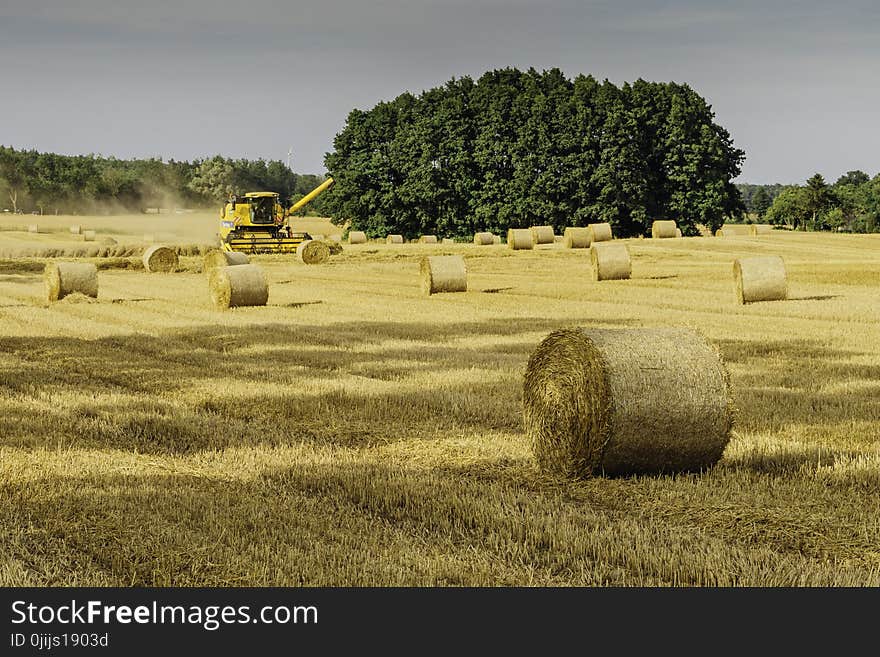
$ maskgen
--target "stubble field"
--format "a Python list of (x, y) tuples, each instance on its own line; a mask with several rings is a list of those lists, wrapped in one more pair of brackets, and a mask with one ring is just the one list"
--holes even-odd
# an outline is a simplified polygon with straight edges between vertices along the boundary
[[(515, 253), (502, 246), (365, 244), (350, 247), (323, 266), (306, 266), (281, 256), (257, 256), (270, 278), (269, 306), (214, 311), (198, 257), (184, 257), (182, 273), (160, 274), (113, 268), (100, 271), (100, 296), (95, 303), (44, 302), (41, 258), (5, 258), (0, 266), (0, 585), (230, 585), (880, 585), (880, 236), (775, 234), (763, 237), (627, 240), (634, 260), (632, 281), (590, 282), (588, 252), (551, 246)], [(559, 481), (538, 472), (522, 430), (521, 380), (529, 354), (548, 332), (566, 326), (625, 327), (686, 326), (698, 329), (720, 348), (729, 369), (737, 412), (734, 436), (718, 466), (704, 473), (672, 476)], [(788, 267), (790, 300), (739, 306), (733, 302), (732, 260), (748, 254), (782, 254)], [(421, 255), (459, 252), (467, 258), (470, 291), (424, 298), (417, 283)], [(0, 225), (0, 249), (7, 253), (50, 242), (75, 243), (63, 232), (74, 219), (59, 218), (55, 234), (27, 235)], [(209, 240), (214, 217), (169, 217), (165, 239)], [(151, 230), (150, 217), (124, 224), (107, 217), (105, 230), (121, 243)]]

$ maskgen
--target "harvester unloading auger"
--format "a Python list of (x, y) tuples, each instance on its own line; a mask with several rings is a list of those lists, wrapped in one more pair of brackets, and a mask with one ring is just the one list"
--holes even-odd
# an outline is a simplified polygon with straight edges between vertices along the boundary
[(222, 209), (219, 236), (223, 250), (250, 253), (295, 253), (300, 243), (311, 238), (308, 232), (297, 232), (290, 225), (290, 217), (321, 193), (333, 186), (334, 180), (328, 177), (324, 182), (286, 209), (280, 204), (280, 194), (272, 192), (250, 192), (240, 196), (233, 195)]

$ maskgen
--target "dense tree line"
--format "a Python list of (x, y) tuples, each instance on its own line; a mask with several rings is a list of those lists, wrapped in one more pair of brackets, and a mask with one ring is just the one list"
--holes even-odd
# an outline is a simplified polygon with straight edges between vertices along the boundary
[(765, 212), (758, 215), (767, 222), (797, 230), (828, 230), (867, 233), (880, 232), (880, 173), (872, 179), (866, 173), (857, 170), (848, 172), (839, 178), (833, 185), (829, 185), (820, 174), (816, 173), (801, 186), (787, 186), (782, 189)]
[(746, 213), (762, 216), (771, 205), (773, 201), (786, 186), (781, 184), (760, 184), (738, 183), (736, 186), (742, 197)]
[[(273, 191), (280, 193), (283, 199), (298, 199), (322, 181), (322, 176), (293, 173), (282, 161), (231, 159), (218, 156), (209, 159), (189, 161), (162, 160), (158, 158), (125, 160), (91, 155), (68, 156), (0, 146), (0, 208), (12, 211), (71, 214), (145, 211), (152, 208), (195, 207), (215, 207), (232, 192)], [(318, 197), (309, 207), (310, 212), (321, 212), (322, 197)]]
[(655, 219), (676, 219), (685, 234), (697, 234), (697, 223), (716, 228), (728, 217), (744, 211), (740, 195), (732, 181), (740, 172), (745, 153), (734, 146), (728, 131), (714, 122), (714, 113), (706, 101), (686, 84), (639, 81), (618, 86), (581, 75), (570, 81), (558, 69), (523, 72), (510, 68), (486, 73), (475, 82), (467, 76), (415, 95), (406, 93), (365, 111), (353, 110), (324, 162), (337, 184), (327, 201), (331, 214), (374, 236), (396, 231), (411, 237), (423, 233), (465, 236), (479, 230), (502, 232), (508, 228), (551, 223), (555, 228), (604, 221), (611, 222), (619, 235), (644, 234)]

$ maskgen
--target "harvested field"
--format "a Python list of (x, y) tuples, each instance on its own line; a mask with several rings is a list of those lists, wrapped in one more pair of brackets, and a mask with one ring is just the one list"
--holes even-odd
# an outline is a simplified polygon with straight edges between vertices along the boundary
[[(348, 248), (322, 267), (304, 267), (291, 256), (253, 256), (272, 286), (267, 305), (216, 311), (207, 292), (199, 255), (180, 256), (180, 271), (159, 276), (122, 268), (100, 270), (100, 295), (94, 303), (45, 303), (42, 257), (0, 259), (0, 411), (4, 420), (0, 443), (0, 581), (5, 585), (229, 586), (414, 585), (880, 585), (880, 524), (874, 500), (880, 493), (880, 237), (776, 232), (766, 237), (624, 240), (633, 262), (633, 278), (608, 284), (590, 282), (587, 251), (560, 248), (514, 252), (502, 246), (402, 244)], [(529, 356), (548, 334), (561, 328), (659, 328), (694, 327), (719, 349), (728, 369), (736, 423), (720, 462), (703, 472), (566, 481), (539, 470), (524, 430), (521, 409), (523, 378)], [(784, 255), (789, 292), (787, 301), (738, 305), (731, 294), (731, 263), (738, 257)], [(425, 297), (416, 283), (422, 256), (449, 254), (466, 258), (469, 291)], [(1, 251), (75, 245), (67, 217), (58, 224), (65, 234), (0, 233)], [(95, 216), (75, 220), (127, 242)], [(201, 243), (211, 236), (184, 235), (173, 244)]]

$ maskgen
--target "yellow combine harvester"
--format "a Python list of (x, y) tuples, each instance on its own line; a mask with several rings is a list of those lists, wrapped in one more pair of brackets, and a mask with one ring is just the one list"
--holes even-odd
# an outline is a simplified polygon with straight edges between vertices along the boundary
[(289, 217), (335, 183), (329, 178), (301, 199), (286, 209), (281, 204), (278, 192), (250, 192), (240, 196), (232, 195), (222, 210), (219, 235), (223, 250), (250, 253), (295, 253), (300, 243), (312, 237), (306, 232), (296, 232), (289, 224)]

